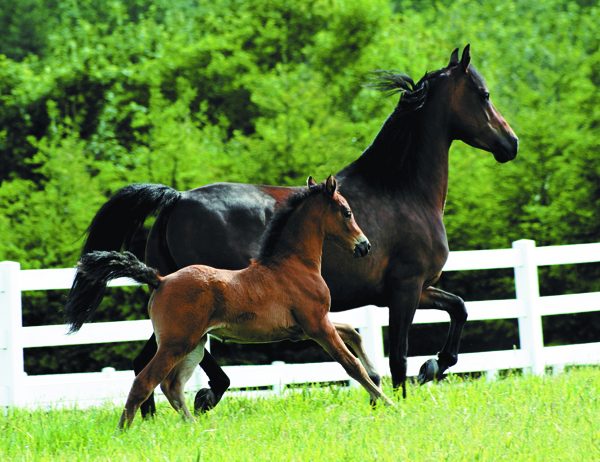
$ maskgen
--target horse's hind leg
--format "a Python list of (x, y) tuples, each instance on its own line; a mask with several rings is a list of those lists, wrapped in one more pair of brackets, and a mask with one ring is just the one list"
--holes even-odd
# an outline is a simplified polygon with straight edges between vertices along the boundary
[[(157, 344), (154, 332), (148, 341), (147, 341), (142, 350), (133, 360), (133, 368), (136, 376), (144, 369), (156, 353), (157, 349)], [(141, 406), (141, 413), (143, 419), (149, 416), (154, 416), (156, 412), (156, 408), (154, 396), (154, 392), (152, 392), (146, 401), (143, 402)]]
[(159, 383), (161, 383), (179, 361), (182, 355), (164, 348), (159, 348), (156, 354), (145, 368), (140, 373), (135, 379), (127, 399), (126, 404), (118, 424), (118, 430), (129, 428), (134, 418), (137, 411), (141, 405), (151, 394)]
[(347, 345), (351, 346), (354, 351), (363, 365), (372, 381), (379, 387), (381, 383), (381, 377), (367, 355), (364, 349), (361, 336), (351, 325), (338, 323), (333, 323), (333, 324), (341, 338)]
[(204, 350), (204, 356), (200, 365), (209, 378), (209, 388), (202, 388), (197, 392), (194, 403), (194, 410), (195, 414), (203, 413), (215, 407), (222, 397), (230, 385), (230, 379), (224, 372), (212, 355), (206, 350)]

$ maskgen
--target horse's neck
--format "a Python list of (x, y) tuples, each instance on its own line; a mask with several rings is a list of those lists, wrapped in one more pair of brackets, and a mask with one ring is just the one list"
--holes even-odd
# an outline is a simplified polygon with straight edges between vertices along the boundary
[(322, 222), (318, 214), (308, 208), (315, 205), (305, 203), (291, 215), (283, 229), (272, 254), (269, 260), (270, 264), (286, 264), (291, 261), (299, 263), (308, 268), (316, 271), (320, 273), (321, 269), (322, 250), (325, 238), (325, 233)]
[(443, 213), (446, 201), (448, 188), (449, 168), (449, 150), (451, 141), (443, 138), (429, 126), (424, 129), (422, 146), (419, 153), (419, 158), (417, 168), (417, 180), (414, 187), (419, 189), (421, 196), (425, 197), (432, 205), (436, 209)]
[[(415, 156), (408, 162), (413, 162), (409, 178), (403, 180), (401, 175), (391, 181), (387, 181), (383, 189), (392, 194), (398, 193), (412, 198), (416, 198), (431, 208), (443, 213), (448, 189), (448, 156), (451, 143), (451, 138), (438, 127), (443, 124), (442, 115), (433, 113), (420, 116), (428, 122), (422, 126), (419, 139), (412, 141), (419, 143)], [(369, 174), (371, 180), (367, 182), (379, 187), (372, 179), (380, 176), (384, 178), (395, 174), (394, 169), (398, 168), (398, 164), (394, 164), (394, 160), (399, 160), (400, 147), (398, 143), (398, 132), (394, 130), (398, 122), (392, 114), (387, 120), (371, 145), (357, 161), (336, 174), (336, 178), (340, 181), (344, 188), (352, 187), (354, 181), (362, 183)], [(410, 168), (404, 164), (403, 169)], [(409, 136), (416, 137), (412, 132)]]

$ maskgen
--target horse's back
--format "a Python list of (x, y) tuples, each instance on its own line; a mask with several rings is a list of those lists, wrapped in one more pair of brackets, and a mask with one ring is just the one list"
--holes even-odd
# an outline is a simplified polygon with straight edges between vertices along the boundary
[(192, 264), (202, 264), (218, 268), (235, 270), (245, 268), (259, 249), (260, 239), (274, 212), (276, 203), (283, 200), (293, 192), (295, 188), (288, 188), (232, 183), (216, 183), (182, 193), (181, 198), (170, 211), (167, 218), (161, 211), (149, 236), (147, 248), (147, 263), (164, 274)]

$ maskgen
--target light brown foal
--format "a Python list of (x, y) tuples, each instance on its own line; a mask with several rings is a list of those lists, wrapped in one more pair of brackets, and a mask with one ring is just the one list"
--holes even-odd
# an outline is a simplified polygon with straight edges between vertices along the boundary
[[(245, 269), (236, 271), (222, 270), (200, 265), (188, 266), (163, 278), (128, 253), (108, 252), (95, 252), (83, 255), (78, 270), (97, 283), (125, 276), (150, 285), (154, 290), (149, 303), (149, 311), (158, 343), (158, 351), (148, 365), (135, 379), (118, 425), (119, 429), (128, 428), (140, 406), (159, 384), (172, 406), (187, 419), (195, 421), (185, 402), (184, 387), (202, 358), (208, 333), (221, 339), (241, 343), (255, 343), (311, 339), (316, 341), (356, 380), (367, 390), (373, 403), (380, 399), (387, 405), (394, 405), (371, 378), (378, 380), (378, 375), (364, 352), (360, 335), (349, 325), (332, 323), (329, 318), (330, 296), (329, 290), (321, 275), (321, 255), (324, 241), (329, 240), (356, 257), (366, 256), (371, 246), (356, 223), (348, 203), (338, 192), (336, 179), (331, 176), (319, 185), (309, 176), (307, 191), (292, 196), (273, 218), (265, 234), (259, 256)], [(345, 342), (354, 348), (362, 363), (347, 349)]]

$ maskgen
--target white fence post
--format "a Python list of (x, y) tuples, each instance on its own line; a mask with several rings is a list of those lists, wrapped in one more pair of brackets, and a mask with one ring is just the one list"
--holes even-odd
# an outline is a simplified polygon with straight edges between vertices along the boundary
[(12, 406), (21, 404), (22, 383), (24, 375), (24, 368), (23, 349), (19, 333), (22, 327), (22, 311), (20, 281), (20, 263), (5, 261), (0, 263), (0, 406)]
[(520, 240), (513, 242), (513, 248), (520, 250), (522, 257), (522, 265), (515, 268), (516, 298), (524, 303), (527, 316), (518, 318), (520, 342), (521, 349), (529, 351), (531, 366), (523, 371), (539, 375), (545, 373), (545, 367), (543, 347), (544, 347), (541, 314), (540, 309), (539, 296), (538, 268), (534, 259), (535, 241), (531, 240)]
[(362, 337), (364, 350), (378, 372), (381, 373), (385, 368), (383, 363), (384, 359), (384, 351), (382, 327), (377, 321), (376, 313), (379, 308), (372, 306), (365, 306), (367, 325), (359, 328), (359, 332)]

